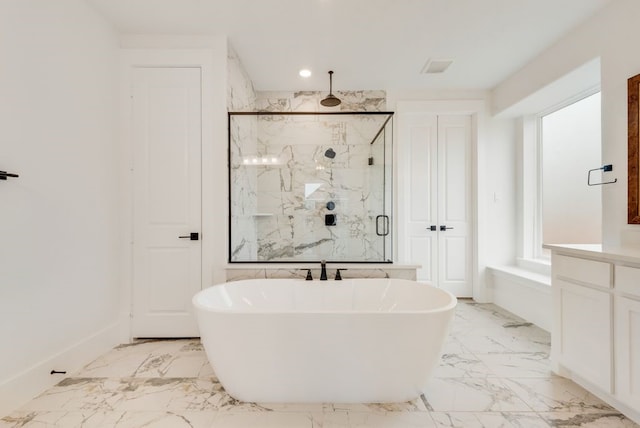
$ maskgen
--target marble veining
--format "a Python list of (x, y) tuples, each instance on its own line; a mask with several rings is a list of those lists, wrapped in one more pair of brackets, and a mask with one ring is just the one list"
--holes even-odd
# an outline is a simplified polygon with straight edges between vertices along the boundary
[(636, 428), (640, 427), (570, 380), (553, 375), (548, 368), (549, 334), (492, 304), (477, 304), (468, 300), (459, 300), (451, 336), (445, 345), (441, 362), (421, 398), (406, 403), (340, 404), (325, 403), (309, 404), (242, 403), (226, 393), (209, 364), (198, 339), (162, 340), (140, 340), (118, 346), (76, 372), (72, 373), (16, 411), (0, 419), (0, 427), (178, 427), (206, 427), (239, 428), (249, 427), (298, 428), (412, 427), (479, 428), (514, 427), (524, 428), (575, 427), (602, 428)]
[[(231, 261), (284, 261), (309, 260), (384, 261), (390, 257), (390, 241), (376, 234), (376, 217), (389, 212), (391, 187), (384, 184), (390, 170), (390, 142), (380, 137), (372, 144), (373, 139), (387, 119), (387, 115), (294, 115), (278, 115), (277, 112), (322, 112), (327, 110), (318, 103), (326, 95), (322, 92), (268, 92), (256, 94), (256, 109), (273, 115), (231, 116), (230, 126), (231, 214)], [(347, 91), (342, 94), (344, 111), (383, 111), (386, 103), (385, 91)], [(335, 214), (337, 218), (336, 226), (326, 226), (325, 214)], [(327, 210), (326, 205), (330, 201), (336, 205), (334, 211)], [(333, 159), (325, 156), (327, 149), (335, 152)]]

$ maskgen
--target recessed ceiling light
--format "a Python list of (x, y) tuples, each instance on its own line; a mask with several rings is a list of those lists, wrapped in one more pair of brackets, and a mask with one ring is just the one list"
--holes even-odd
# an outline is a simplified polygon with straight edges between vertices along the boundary
[(306, 78), (310, 77), (312, 73), (311, 72), (309, 69), (302, 69), (299, 71), (299, 75), (304, 78)]
[(429, 59), (424, 66), (421, 71), (421, 73), (426, 74), (434, 74), (443, 72), (452, 64), (453, 60), (451, 59)]

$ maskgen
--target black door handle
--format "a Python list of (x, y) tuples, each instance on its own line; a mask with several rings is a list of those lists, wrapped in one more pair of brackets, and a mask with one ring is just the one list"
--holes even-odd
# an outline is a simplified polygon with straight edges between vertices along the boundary
[(446, 231), (448, 229), (453, 229), (453, 227), (448, 227), (444, 225), (441, 225), (440, 227), (440, 231)]
[(193, 241), (195, 241), (199, 240), (199, 233), (195, 232), (193, 232), (188, 235), (184, 236), (179, 236), (179, 238), (183, 239), (187, 239), (187, 238)]
[(9, 173), (5, 171), (0, 171), (0, 180), (7, 180), (7, 177), (16, 178), (20, 177), (19, 176), (18, 174)]
[(428, 227), (427, 230), (434, 231), (438, 230), (437, 229), (437, 226), (436, 225), (432, 225)]

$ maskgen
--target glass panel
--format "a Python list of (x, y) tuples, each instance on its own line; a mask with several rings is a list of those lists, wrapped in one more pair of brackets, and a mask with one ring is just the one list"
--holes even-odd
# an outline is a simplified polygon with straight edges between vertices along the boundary
[(383, 262), (391, 259), (391, 113), (229, 113), (230, 177), (230, 262), (290, 262), (322, 260), (352, 262)]

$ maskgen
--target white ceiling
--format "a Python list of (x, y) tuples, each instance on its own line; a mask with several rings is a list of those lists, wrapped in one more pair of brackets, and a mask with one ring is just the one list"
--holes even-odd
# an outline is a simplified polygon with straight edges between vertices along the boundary
[[(87, 0), (123, 34), (226, 35), (242, 61), (257, 90), (328, 90), (328, 70), (334, 70), (334, 90), (382, 89), (490, 89), (496, 85), (612, 0)], [(428, 58), (455, 60), (445, 73), (433, 75), (420, 74)], [(298, 77), (298, 69), (307, 67), (313, 71), (312, 77), (306, 80)]]

